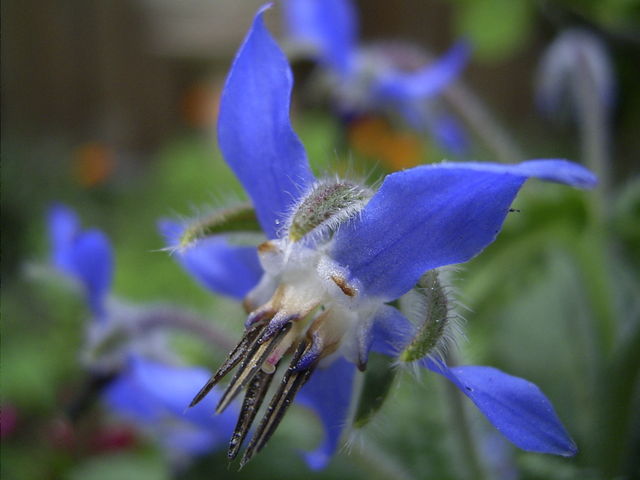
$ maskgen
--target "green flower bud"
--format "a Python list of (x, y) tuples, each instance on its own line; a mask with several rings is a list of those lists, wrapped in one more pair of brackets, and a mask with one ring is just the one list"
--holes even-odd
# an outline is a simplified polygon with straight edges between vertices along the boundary
[(288, 226), (288, 238), (295, 242), (312, 232), (322, 234), (333, 231), (341, 224), (361, 211), (371, 197), (373, 193), (370, 189), (352, 182), (342, 180), (318, 181), (311, 190), (297, 206)]

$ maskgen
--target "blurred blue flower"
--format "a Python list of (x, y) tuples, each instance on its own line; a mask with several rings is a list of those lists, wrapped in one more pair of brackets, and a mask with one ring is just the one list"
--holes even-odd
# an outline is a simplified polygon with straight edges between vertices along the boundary
[[(283, 355), (295, 350), (280, 387), (244, 453), (242, 465), (263, 447), (294, 398), (315, 410), (325, 429), (324, 443), (305, 457), (312, 468), (322, 468), (336, 450), (348, 417), (356, 365), (364, 367), (370, 351), (397, 356), (414, 336), (416, 327), (395, 308), (385, 304), (406, 294), (427, 270), (470, 260), (495, 239), (520, 188), (529, 177), (585, 188), (593, 187), (596, 178), (585, 168), (564, 160), (534, 160), (515, 165), (480, 163), (447, 163), (417, 167), (388, 175), (376, 193), (351, 181), (316, 179), (311, 171), (304, 148), (290, 125), (289, 113), (292, 77), (288, 61), (263, 24), (264, 8), (259, 11), (235, 59), (222, 94), (217, 136), (223, 156), (248, 192), (268, 241), (257, 247), (261, 268), (241, 255), (242, 268), (226, 268), (239, 260), (237, 247), (209, 239), (176, 252), (184, 266), (213, 290), (229, 294), (231, 284), (238, 287), (233, 296), (242, 298), (249, 314), (245, 336), (216, 374), (191, 403), (195, 405), (220, 378), (240, 364), (216, 410), (220, 412), (246, 386), (245, 405), (230, 447), (230, 458), (236, 455)], [(419, 364), (447, 378), (475, 403), (478, 408), (499, 431), (521, 449), (570, 456), (577, 450), (545, 396), (531, 383), (490, 367), (474, 366), (447, 367), (442, 361), (424, 360)], [(169, 242), (174, 242), (181, 225), (166, 220), (160, 224)], [(255, 270), (246, 277), (247, 267)]]
[(49, 211), (48, 218), (49, 234), (52, 246), (51, 261), (54, 266), (69, 275), (80, 284), (84, 291), (87, 302), (96, 321), (103, 321), (105, 315), (106, 298), (110, 288), (113, 276), (113, 253), (109, 242), (104, 233), (96, 229), (81, 230), (77, 215), (69, 209), (61, 205), (55, 205)]
[(216, 392), (204, 402), (196, 407), (185, 411), (185, 407), (197, 389), (211, 376), (205, 369), (170, 365), (146, 359), (138, 355), (131, 355), (125, 368), (104, 390), (102, 396), (105, 403), (113, 412), (135, 424), (141, 430), (165, 448), (167, 452), (177, 460), (183, 461), (194, 455), (210, 453), (225, 444), (235, 425), (237, 412), (232, 409), (219, 416), (212, 416), (211, 412), (219, 396)]
[(286, 0), (284, 4), (287, 29), (289, 38), (298, 49), (309, 50), (326, 73), (327, 89), (333, 97), (335, 105), (343, 117), (349, 118), (371, 112), (384, 112), (400, 116), (413, 129), (427, 132), (444, 148), (453, 153), (459, 154), (465, 151), (467, 143), (466, 135), (463, 129), (453, 117), (445, 112), (435, 100), (442, 91), (456, 79), (468, 61), (469, 47), (466, 42), (460, 41), (441, 57), (431, 61), (417, 48), (396, 42), (380, 43), (365, 47), (357, 44), (357, 16), (351, 0)]
[[(210, 375), (202, 369), (171, 365), (164, 360), (171, 357), (161, 331), (138, 332), (141, 322), (148, 320), (152, 312), (107, 301), (113, 275), (113, 252), (109, 241), (104, 233), (96, 229), (82, 230), (76, 213), (64, 206), (56, 205), (49, 210), (48, 221), (49, 234), (52, 246), (51, 260), (54, 266), (79, 283), (83, 289), (93, 317), (88, 329), (88, 339), (82, 356), (90, 373), (108, 381), (100, 383), (100, 395), (112, 411), (147, 432), (178, 460), (184, 460), (189, 456), (213, 451), (232, 432), (235, 421), (233, 411), (218, 418), (212, 418), (205, 404), (184, 413), (184, 406), (193, 390), (198, 388)], [(218, 393), (214, 392), (212, 403)]]

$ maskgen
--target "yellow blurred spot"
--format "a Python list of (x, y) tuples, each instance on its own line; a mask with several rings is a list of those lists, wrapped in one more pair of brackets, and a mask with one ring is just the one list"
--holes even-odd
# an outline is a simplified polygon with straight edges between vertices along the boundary
[(399, 170), (412, 167), (422, 163), (425, 154), (423, 145), (419, 137), (412, 133), (393, 129), (389, 123), (382, 118), (374, 117), (367, 117), (357, 121), (350, 126), (348, 134), (349, 144), (360, 154), (378, 159), (389, 170)]
[(73, 163), (73, 173), (75, 178), (79, 184), (86, 188), (94, 187), (106, 181), (112, 173), (115, 167), (115, 156), (113, 151), (106, 145), (96, 142), (88, 142), (77, 147), (72, 153)]

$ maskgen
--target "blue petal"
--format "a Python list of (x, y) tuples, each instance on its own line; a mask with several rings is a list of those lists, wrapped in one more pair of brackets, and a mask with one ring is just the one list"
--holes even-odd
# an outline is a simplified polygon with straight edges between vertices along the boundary
[(536, 385), (523, 379), (509, 375), (494, 368), (481, 366), (464, 366), (448, 368), (441, 363), (426, 360), (421, 363), (433, 371), (446, 377), (458, 387), (465, 395), (469, 397), (499, 432), (514, 444), (523, 450), (567, 456), (573, 456), (578, 452), (577, 448), (558, 418), (550, 402)]
[(48, 212), (48, 227), (52, 250), (52, 264), (82, 284), (91, 310), (98, 319), (103, 317), (105, 309), (105, 298), (111, 286), (113, 274), (113, 253), (108, 238), (100, 231), (95, 229), (85, 231), (81, 230), (77, 215), (70, 209), (62, 205), (55, 205)]
[(397, 298), (409, 290), (424, 272), (440, 266), (464, 262), (476, 255), (494, 240), (519, 189), (529, 176), (585, 188), (592, 187), (596, 181), (594, 175), (579, 165), (563, 160), (535, 160), (515, 165), (505, 165), (482, 163), (450, 163), (422, 166), (388, 175), (380, 188), (357, 218), (345, 225), (336, 233), (334, 246), (331, 256), (350, 271), (350, 280), (359, 285), (363, 294), (389, 300)]
[(296, 397), (297, 402), (312, 409), (319, 417), (325, 431), (325, 437), (322, 443), (316, 450), (305, 453), (305, 458), (310, 468), (317, 470), (324, 468), (337, 449), (340, 437), (346, 424), (352, 397), (355, 366), (343, 358), (338, 358), (327, 369), (318, 368), (313, 374), (311, 378)]
[(101, 319), (105, 313), (105, 300), (112, 283), (113, 271), (113, 253), (108, 239), (100, 230), (89, 230), (77, 236), (73, 248), (73, 259), (75, 274), (84, 286), (89, 305), (96, 318)]
[(126, 417), (134, 419), (143, 423), (150, 423), (159, 420), (164, 412), (164, 409), (157, 399), (146, 396), (146, 392), (140, 387), (133, 376), (125, 373), (120, 375), (104, 389), (102, 397), (105, 403), (111, 410), (120, 414)]
[(178, 418), (182, 418), (200, 426), (214, 429), (219, 432), (221, 438), (228, 438), (231, 434), (235, 425), (238, 411), (232, 406), (219, 415), (212, 415), (220, 398), (220, 394), (217, 388), (213, 389), (202, 401), (192, 408), (187, 408), (194, 396), (209, 379), (211, 375), (207, 370), (195, 367), (180, 367), (167, 365), (147, 360), (136, 356), (130, 363), (131, 372), (137, 383), (146, 393), (150, 397), (161, 403), (166, 409)]
[(264, 6), (256, 16), (253, 24), (236, 57), (228, 77), (222, 94), (218, 125), (218, 142), (224, 157), (241, 182), (251, 198), (262, 226), (268, 237), (274, 238), (291, 206), (314, 181), (303, 146), (292, 129), (289, 116), (292, 75), (286, 58), (263, 24)]
[[(182, 251), (175, 252), (175, 256), (183, 267), (200, 283), (207, 288), (217, 293), (227, 295), (233, 298), (242, 299), (258, 282), (262, 274), (262, 269), (259, 263), (256, 249), (252, 247), (230, 245), (223, 237), (217, 236), (200, 240), (194, 245)], [(159, 228), (170, 245), (176, 245), (183, 228), (179, 223), (166, 220), (159, 223)]]
[(289, 36), (296, 42), (313, 46), (318, 52), (319, 56), (318, 61), (328, 67), (343, 75), (347, 75), (352, 68), (357, 38), (357, 24), (356, 13), (350, 0), (287, 0), (285, 4), (285, 15)]
[(49, 236), (52, 250), (51, 255), (52, 264), (56, 267), (68, 273), (73, 274), (74, 270), (72, 258), (73, 246), (75, 238), (80, 230), (80, 224), (77, 215), (70, 209), (62, 205), (54, 205), (49, 210), (47, 219)]
[(212, 415), (220, 393), (215, 388), (202, 403), (191, 409), (185, 410), (193, 396), (209, 378), (209, 373), (204, 369), (171, 366), (151, 361), (136, 356), (131, 358), (128, 365), (119, 377), (107, 387), (103, 395), (106, 404), (114, 411), (152, 429), (156, 434), (158, 440), (167, 447), (193, 454), (204, 453), (221, 444), (230, 436), (236, 421), (236, 412), (233, 408), (219, 416)]
[(376, 313), (368, 331), (359, 332), (358, 345), (358, 363), (363, 365), (366, 364), (370, 349), (378, 353), (393, 357), (397, 356), (411, 340), (415, 334), (415, 327), (405, 316), (396, 309), (388, 305), (383, 305)]
[(466, 42), (461, 41), (456, 44), (442, 57), (417, 71), (409, 73), (396, 71), (391, 71), (379, 78), (375, 90), (375, 95), (382, 99), (412, 101), (429, 98), (438, 94), (454, 81), (468, 61), (470, 48)]
[(449, 115), (445, 115), (439, 114), (427, 126), (432, 136), (439, 145), (444, 149), (456, 155), (463, 155), (468, 149), (468, 139), (467, 134), (461, 124), (453, 117)]
[(406, 122), (410, 127), (419, 131), (426, 130), (438, 145), (443, 149), (456, 155), (463, 155), (468, 149), (468, 142), (467, 135), (464, 129), (453, 116), (434, 111), (429, 106), (411, 101), (406, 101), (394, 106)]

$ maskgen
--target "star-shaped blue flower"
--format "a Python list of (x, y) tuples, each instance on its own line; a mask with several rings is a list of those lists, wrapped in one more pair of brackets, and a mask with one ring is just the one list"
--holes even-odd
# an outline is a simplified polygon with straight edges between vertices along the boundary
[(395, 43), (371, 45), (367, 47), (358, 45), (357, 18), (355, 8), (350, 0), (286, 0), (284, 4), (288, 36), (293, 43), (312, 50), (315, 58), (327, 75), (333, 100), (340, 113), (347, 118), (373, 112), (385, 112), (400, 116), (411, 128), (421, 131), (426, 130), (442, 147), (455, 154), (463, 153), (466, 148), (467, 140), (463, 129), (454, 118), (432, 101), (457, 78), (467, 62), (469, 55), (469, 48), (466, 42), (460, 41), (441, 57), (425, 65), (424, 55), (402, 44)]
[[(248, 445), (243, 462), (263, 447), (295, 393), (297, 401), (314, 409), (324, 426), (326, 438), (316, 450), (305, 455), (311, 468), (322, 468), (337, 450), (351, 404), (356, 364), (363, 367), (370, 351), (397, 356), (415, 336), (416, 326), (388, 303), (408, 293), (426, 271), (470, 260), (495, 239), (520, 188), (529, 177), (585, 188), (592, 187), (597, 180), (587, 169), (565, 160), (534, 160), (515, 165), (483, 163), (447, 163), (417, 167), (388, 175), (376, 192), (347, 181), (316, 179), (311, 171), (304, 148), (290, 125), (289, 115), (292, 75), (287, 60), (263, 24), (264, 8), (259, 11), (235, 59), (222, 94), (218, 127), (219, 145), (225, 159), (247, 191), (268, 241), (257, 247), (260, 267), (247, 247), (233, 247), (220, 237), (210, 237), (177, 253), (182, 264), (210, 289), (243, 300), (249, 311), (245, 336), (217, 373), (196, 398), (194, 403), (205, 396), (208, 388), (240, 364), (216, 411), (220, 411), (246, 386), (245, 405), (229, 453), (234, 457), (252, 422), (255, 404), (260, 404), (276, 368), (287, 352), (295, 352), (270, 408)], [(448, 379), (465, 394), (506, 438), (524, 450), (570, 456), (578, 450), (557, 417), (549, 401), (535, 385), (490, 367), (474, 366), (447, 367), (442, 361), (426, 358), (419, 364)], [(166, 221), (161, 227), (172, 243), (182, 227)]]
[[(100, 395), (111, 411), (129, 420), (149, 434), (172, 454), (182, 459), (214, 450), (233, 430), (235, 413), (229, 412), (215, 418), (210, 415), (212, 405), (201, 405), (184, 413), (184, 408), (195, 390), (209, 378), (209, 372), (199, 368), (177, 366), (151, 358), (159, 346), (155, 338), (121, 338), (118, 347), (105, 351), (100, 345), (129, 334), (134, 337), (137, 319), (144, 318), (141, 311), (107, 302), (113, 275), (113, 252), (109, 241), (104, 233), (96, 229), (83, 230), (76, 214), (66, 206), (56, 205), (49, 210), (48, 227), (52, 248), (51, 259), (53, 266), (78, 282), (83, 290), (94, 319), (88, 328), (88, 351), (99, 351), (100, 353), (85, 352), (84, 359), (91, 373), (107, 374), (114, 377), (102, 389)], [(215, 391), (210, 400), (214, 406), (217, 395)]]

